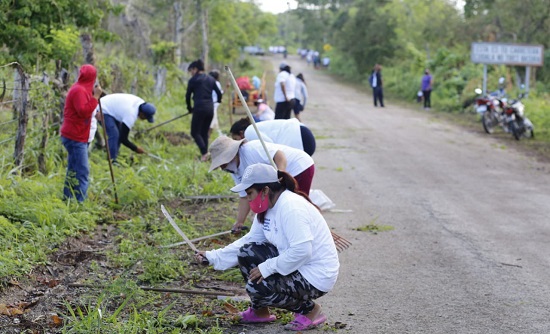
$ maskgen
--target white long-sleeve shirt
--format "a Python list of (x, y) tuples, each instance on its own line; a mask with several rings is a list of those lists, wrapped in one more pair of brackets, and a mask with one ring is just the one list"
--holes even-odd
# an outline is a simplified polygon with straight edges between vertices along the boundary
[(307, 281), (318, 289), (324, 292), (330, 291), (336, 282), (338, 276), (339, 266), (338, 254), (329, 228), (321, 213), (317, 209), (301, 196), (287, 190), (281, 193), (274, 206), (266, 212), (264, 224), (259, 223), (256, 215), (248, 234), (223, 248), (206, 252), (206, 257), (216, 270), (224, 270), (236, 266), (238, 262), (237, 257), (240, 248), (244, 245), (251, 242), (269, 242), (277, 248), (279, 256), (269, 259), (257, 266), (265, 279), (275, 273), (286, 275), (298, 270)]
[(296, 83), (295, 98), (299, 100), (302, 106), (305, 108), (307, 102), (308, 94), (307, 87), (303, 81), (298, 78), (296, 78)]

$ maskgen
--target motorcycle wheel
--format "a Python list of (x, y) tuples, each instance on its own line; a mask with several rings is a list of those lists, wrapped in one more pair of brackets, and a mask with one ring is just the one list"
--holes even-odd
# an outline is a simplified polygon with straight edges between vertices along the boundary
[(495, 126), (498, 122), (494, 116), (491, 111), (486, 111), (482, 116), (481, 121), (484, 129), (487, 134), (491, 134), (494, 132), (494, 128)]
[(514, 137), (516, 140), (520, 140), (521, 138), (522, 132), (519, 126), (516, 121), (511, 121), (509, 125), (510, 128)]

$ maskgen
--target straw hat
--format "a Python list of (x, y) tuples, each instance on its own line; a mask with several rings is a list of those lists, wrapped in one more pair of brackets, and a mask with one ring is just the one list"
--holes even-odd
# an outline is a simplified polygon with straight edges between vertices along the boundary
[(226, 164), (233, 160), (238, 153), (240, 147), (245, 139), (238, 140), (234, 140), (226, 136), (220, 136), (211, 144), (210, 149), (211, 156), (212, 160), (210, 167), (209, 172), (219, 167), (224, 164)]

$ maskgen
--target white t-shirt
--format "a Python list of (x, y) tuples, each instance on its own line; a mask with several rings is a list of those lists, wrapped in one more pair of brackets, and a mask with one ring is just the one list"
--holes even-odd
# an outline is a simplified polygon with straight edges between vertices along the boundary
[(275, 84), (274, 95), (273, 97), (275, 102), (277, 103), (286, 101), (281, 86), (282, 82), (285, 86), (285, 90), (288, 95), (289, 89), (286, 85), (287, 80), (290, 75), (288, 72), (284, 71), (280, 71), (277, 75)]
[(295, 93), (296, 89), (296, 76), (295, 78), (294, 74), (290, 73), (286, 81), (285, 85), (285, 89), (287, 96), (288, 99), (291, 100), (295, 98), (296, 97)]
[[(256, 125), (261, 134), (264, 141), (289, 146), (303, 151), (303, 143), (300, 128), (301, 124), (295, 117), (290, 119), (281, 119), (259, 122)], [(253, 126), (251, 125), (246, 128), (244, 134), (245, 138), (250, 141), (258, 139), (258, 136)]]
[(299, 100), (303, 107), (305, 107), (307, 100), (308, 95), (307, 88), (304, 82), (300, 79), (296, 78), (295, 98)]
[[(259, 122), (265, 121), (274, 120), (275, 116), (275, 113), (267, 104), (263, 103), (259, 106), (258, 110), (260, 110), (255, 114), (258, 119)], [(258, 115), (259, 112), (259, 117)]]
[[(212, 89), (212, 97), (214, 104), (217, 104), (218, 98), (217, 94), (214, 89), (213, 91)], [(218, 88), (222, 94), (224, 93), (222, 89), (222, 87), (219, 81), (216, 81), (216, 84)]]
[(98, 122), (96, 118), (96, 115), (98, 111), (97, 107), (93, 112), (92, 115), (91, 121), (90, 132), (89, 136), (88, 143), (90, 143), (94, 140), (96, 131), (97, 131), (98, 126)]
[[(314, 163), (313, 159), (305, 152), (288, 146), (271, 143), (267, 142), (266, 146), (272, 159), (279, 150), (285, 154), (287, 162), (286, 172), (295, 177), (313, 165)], [(231, 174), (236, 184), (240, 183), (245, 170), (250, 165), (258, 163), (271, 164), (260, 141), (258, 140), (253, 140), (244, 143), (239, 149), (239, 156), (240, 162), (236, 174)], [(238, 193), (240, 197), (246, 197), (246, 192), (244, 191)]]
[(215, 269), (222, 270), (228, 269), (237, 265), (237, 253), (244, 244), (252, 242), (269, 242), (277, 248), (279, 256), (267, 260), (258, 266), (262, 276), (266, 278), (275, 273), (286, 275), (298, 270), (308, 282), (323, 292), (328, 292), (333, 288), (337, 280), (339, 269), (339, 261), (337, 251), (329, 228), (320, 211), (301, 196), (287, 190), (280, 195), (274, 207), (266, 212), (264, 224), (259, 223), (256, 215), (251, 226), (251, 230), (246, 235), (227, 246), (223, 248), (206, 252), (206, 256)]
[(104, 114), (112, 116), (116, 120), (125, 124), (131, 130), (138, 117), (139, 110), (139, 106), (145, 102), (145, 101), (137, 96), (130, 94), (116, 93), (114, 94), (110, 94), (105, 96), (100, 99), (102, 108)]

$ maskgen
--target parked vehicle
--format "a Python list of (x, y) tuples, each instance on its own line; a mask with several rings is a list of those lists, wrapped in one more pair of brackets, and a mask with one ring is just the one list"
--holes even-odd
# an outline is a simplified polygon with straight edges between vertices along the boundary
[(524, 105), (521, 101), (522, 95), (521, 93), (517, 100), (513, 100), (509, 103), (504, 106), (504, 112), (506, 116), (506, 121), (511, 132), (516, 140), (520, 140), (522, 137), (529, 138), (534, 138), (534, 127), (531, 121), (525, 116), (524, 111)]
[[(507, 101), (507, 97), (498, 98), (492, 95), (477, 97), (475, 105), (476, 111), (481, 114), (481, 122), (486, 133), (491, 134), (494, 132), (494, 128), (498, 126), (502, 127), (505, 132), (512, 133), (515, 139), (519, 141), (522, 137), (529, 138), (534, 137), (534, 127), (531, 121), (524, 115), (524, 106), (521, 100), (524, 94), (520, 94), (518, 99)], [(479, 95), (481, 94), (481, 88), (474, 91)]]
[[(491, 134), (494, 132), (494, 127), (501, 126), (505, 132), (508, 132), (508, 128), (503, 110), (504, 101), (498, 99), (494, 96), (489, 95), (487, 96), (480, 96), (476, 98), (474, 106), (476, 110), (481, 116), (481, 121), (484, 129), (486, 133)], [(482, 91), (479, 88), (475, 90), (476, 94), (481, 95)]]

